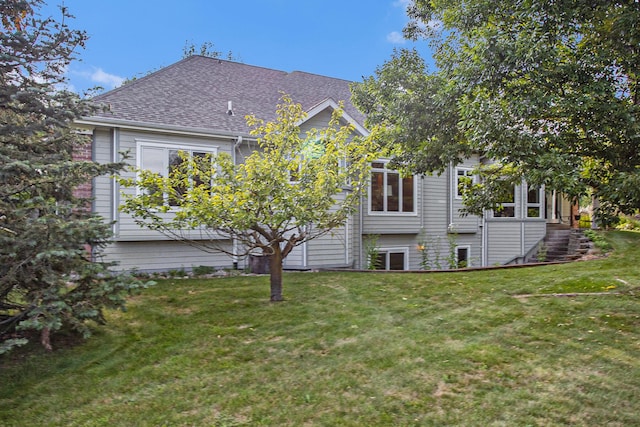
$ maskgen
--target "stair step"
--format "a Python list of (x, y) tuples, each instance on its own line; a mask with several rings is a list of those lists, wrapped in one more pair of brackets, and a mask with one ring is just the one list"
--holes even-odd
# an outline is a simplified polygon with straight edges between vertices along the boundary
[(572, 229), (568, 226), (564, 224), (547, 224), (547, 232), (544, 241), (544, 253), (546, 262), (561, 261), (574, 261), (586, 255), (592, 247), (592, 243), (580, 230)]

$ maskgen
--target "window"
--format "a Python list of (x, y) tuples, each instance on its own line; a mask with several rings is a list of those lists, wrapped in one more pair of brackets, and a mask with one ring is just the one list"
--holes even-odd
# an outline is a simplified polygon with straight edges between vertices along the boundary
[(469, 168), (456, 168), (455, 181), (455, 196), (458, 200), (462, 198), (462, 191), (465, 185), (475, 182), (473, 174), (473, 170)]
[(471, 252), (470, 246), (466, 245), (467, 246), (456, 246), (455, 250), (456, 260), (456, 264), (457, 268), (465, 268), (471, 266), (470, 257), (470, 250)]
[(408, 248), (404, 248), (388, 249), (382, 248), (378, 250), (376, 265), (377, 269), (390, 270), (404, 270), (408, 269), (407, 263), (408, 259)]
[[(321, 139), (316, 139), (312, 140), (308, 140), (302, 144), (299, 156), (287, 156), (287, 160), (289, 161), (289, 181), (292, 185), (300, 181), (302, 169), (308, 162), (316, 160), (325, 155), (326, 149), (326, 142)], [(342, 173), (346, 171), (349, 165), (346, 158), (340, 158), (338, 161), (338, 167)], [(345, 185), (350, 185), (350, 179), (348, 179)]]
[(405, 177), (401, 177), (399, 172), (387, 169), (385, 162), (373, 162), (372, 165), (370, 189), (369, 193), (370, 207), (370, 212), (405, 213), (415, 213), (415, 188), (413, 176)]
[(542, 190), (538, 187), (527, 187), (527, 201), (526, 212), (528, 218), (542, 218)]
[(319, 139), (305, 141), (302, 145), (299, 156), (287, 156), (287, 160), (289, 160), (289, 179), (290, 183), (297, 183), (300, 179), (300, 174), (303, 168), (303, 163), (320, 158), (325, 153), (325, 144), (323, 140)]
[(506, 192), (502, 200), (499, 201), (500, 208), (493, 210), (493, 217), (502, 218), (512, 218), (516, 217), (515, 200), (515, 186), (512, 186), (510, 190)]
[[(213, 155), (217, 152), (216, 148), (188, 147), (177, 147), (172, 144), (166, 144), (151, 142), (142, 142), (138, 141), (138, 168), (145, 169), (158, 174), (163, 177), (167, 177), (182, 164), (183, 160), (180, 156), (181, 151), (191, 156), (203, 159), (209, 155)], [(163, 196), (164, 202), (171, 206), (177, 206), (179, 197), (186, 192), (186, 188), (183, 186), (174, 187), (171, 195), (166, 194)], [(202, 182), (195, 182), (196, 186)]]

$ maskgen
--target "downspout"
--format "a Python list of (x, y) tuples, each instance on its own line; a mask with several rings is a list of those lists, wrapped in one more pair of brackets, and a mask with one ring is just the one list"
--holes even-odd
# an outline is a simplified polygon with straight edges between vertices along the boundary
[(528, 188), (524, 181), (522, 181), (520, 186), (519, 199), (515, 202), (519, 202), (520, 206), (520, 220), (521, 228), (520, 226), (521, 255), (522, 263), (524, 263), (524, 259), (526, 255), (525, 250), (525, 220), (527, 213), (527, 196), (526, 192)]
[[(118, 232), (119, 224), (117, 220), (118, 216), (119, 208), (118, 186), (117, 181), (114, 176), (111, 180), (112, 204), (111, 220), (113, 221), (112, 228), (112, 232), (114, 236), (118, 236)], [(112, 142), (111, 153), (112, 157), (111, 160), (114, 164), (118, 162), (118, 153), (120, 134), (120, 128), (112, 128)], [(138, 153), (135, 154), (138, 156)]]
[(453, 189), (454, 177), (453, 162), (449, 162), (449, 171), (448, 190), (447, 192), (449, 196), (449, 213), (448, 224), (454, 224), (453, 216), (454, 218), (454, 198)]
[(488, 234), (486, 217), (488, 210), (483, 210), (481, 222), (482, 229), (481, 234), (481, 264), (484, 268), (488, 266)]
[(359, 223), (359, 252), (358, 259), (359, 259), (358, 263), (360, 269), (364, 269), (363, 256), (364, 255), (363, 250), (363, 236), (364, 226), (363, 228), (364, 212), (363, 200), (364, 198), (361, 191), (360, 196), (360, 200), (359, 215), (360, 216)]
[[(237, 239), (233, 238), (232, 241), (232, 250), (233, 254), (232, 258), (233, 268), (238, 271), (239, 257), (237, 256), (238, 250), (238, 244)], [(239, 146), (243, 141), (243, 137), (239, 134), (233, 146), (232, 153), (232, 159), (234, 166), (237, 164), (237, 155), (236, 153)], [(231, 101), (229, 101), (229, 109), (231, 112)]]
[(521, 219), (521, 237), (520, 235), (521, 243), (521, 257), (523, 264), (525, 261), (525, 255), (526, 257), (525, 248), (525, 224), (524, 219)]
[(425, 182), (424, 175), (420, 175), (420, 180), (421, 186), (420, 191), (417, 192), (417, 209), (420, 209), (420, 227), (421, 233), (424, 229), (425, 225), (425, 211), (424, 206)]
[[(91, 210), (92, 214), (96, 215), (96, 176), (90, 181), (92, 182), (91, 187)], [(91, 161), (96, 162), (96, 144), (95, 127), (91, 136)], [(92, 263), (97, 261), (96, 252), (97, 252), (95, 246), (90, 246), (90, 255)]]
[[(351, 230), (349, 225), (351, 216), (348, 216), (345, 225), (345, 265), (349, 265), (350, 257), (349, 258), (350, 246), (349, 242), (350, 244), (351, 235), (350, 237)], [(306, 267), (307, 263), (307, 255), (306, 246), (305, 244), (304, 251), (304, 264)]]

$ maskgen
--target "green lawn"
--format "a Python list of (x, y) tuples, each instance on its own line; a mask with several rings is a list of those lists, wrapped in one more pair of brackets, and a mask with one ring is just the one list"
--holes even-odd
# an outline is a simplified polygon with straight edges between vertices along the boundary
[[(0, 426), (573, 426), (640, 426), (640, 233), (618, 232), (608, 235), (616, 251), (606, 259), (551, 266), (475, 272), (420, 274), (343, 273), (298, 273), (285, 275), (285, 303), (268, 303), (268, 277), (240, 277), (206, 280), (166, 280), (131, 300), (126, 313), (110, 312), (108, 326), (97, 328), (94, 337), (80, 345), (46, 354), (38, 351), (28, 356), (18, 352), (0, 361)], [(515, 297), (521, 294), (575, 293), (608, 293), (604, 295)]]

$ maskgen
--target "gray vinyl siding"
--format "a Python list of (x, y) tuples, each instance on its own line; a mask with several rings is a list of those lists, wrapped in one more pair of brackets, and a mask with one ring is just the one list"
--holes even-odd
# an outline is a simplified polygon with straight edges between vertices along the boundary
[(415, 186), (417, 187), (416, 196), (414, 203), (415, 212), (411, 213), (381, 212), (371, 212), (368, 196), (364, 198), (363, 213), (363, 234), (417, 234), (421, 227), (421, 222), (422, 208), (420, 202), (422, 198), (421, 183), (420, 177), (415, 177)]
[(144, 242), (115, 242), (108, 246), (104, 252), (104, 261), (119, 263), (112, 269), (121, 270), (162, 271), (184, 268), (188, 270), (195, 266), (205, 265), (220, 268), (229, 268), (233, 266), (232, 258), (222, 253), (211, 254), (177, 241), (148, 241)]
[[(93, 185), (93, 193), (94, 197), (93, 208), (94, 212), (102, 217), (109, 222), (114, 220), (112, 200), (113, 190), (115, 184), (113, 178), (105, 175), (94, 178)], [(104, 164), (113, 161), (111, 132), (108, 130), (95, 130), (93, 138), (93, 144), (92, 149), (95, 162)]]
[[(127, 162), (134, 167), (136, 166), (137, 143), (141, 141), (163, 144), (175, 144), (176, 149), (184, 146), (197, 147), (201, 147), (203, 150), (217, 148), (218, 153), (226, 153), (232, 155), (233, 140), (229, 139), (225, 140), (191, 137), (179, 135), (161, 134), (154, 134), (122, 130), (119, 134), (117, 141), (119, 151), (128, 152), (130, 157)], [(139, 226), (130, 215), (118, 211), (117, 216), (116, 240), (123, 241), (158, 240), (168, 240), (165, 236), (160, 233)], [(121, 194), (135, 194), (135, 188), (124, 188), (119, 186), (115, 195), (117, 205), (121, 204)], [(121, 175), (125, 178), (131, 178), (135, 177), (134, 172), (129, 171)]]
[[(307, 267), (312, 268), (345, 267), (353, 265), (353, 259), (354, 221), (354, 214), (348, 220), (345, 225), (336, 228), (321, 237), (312, 240), (307, 243)], [(339, 203), (347, 195), (344, 193), (335, 197)]]
[(449, 187), (447, 192), (450, 199), (451, 206), (450, 219), (454, 229), (459, 233), (475, 233), (479, 232), (480, 218), (474, 215), (464, 215), (462, 212), (464, 205), (462, 199), (457, 196), (457, 181), (456, 177), (458, 169), (473, 169), (479, 162), (476, 154), (455, 167), (448, 168), (449, 178)]
[(446, 174), (439, 175), (429, 175), (419, 178), (421, 183), (420, 188), (420, 198), (422, 209), (422, 221), (420, 226), (428, 236), (446, 238), (446, 235), (449, 222), (448, 213), (448, 188)]
[(350, 250), (353, 245), (350, 241), (352, 234), (350, 230), (351, 226), (334, 229), (333, 232), (308, 242), (307, 247), (307, 259), (309, 268), (345, 267), (349, 265), (350, 254)]
[(546, 233), (546, 222), (542, 220), (536, 221), (527, 221), (525, 224), (525, 254), (535, 246), (545, 237)]
[(520, 185), (515, 188), (515, 218), (494, 218), (490, 212), (486, 221), (487, 233), (487, 250), (488, 256), (487, 265), (524, 262), (524, 258), (535, 248), (546, 233), (546, 221), (542, 218), (527, 218), (527, 189), (525, 185)]
[[(460, 217), (462, 201), (456, 197), (455, 168), (450, 168), (440, 175), (415, 177), (415, 213), (370, 213), (367, 195), (363, 196), (361, 209), (350, 218), (348, 225), (310, 242), (284, 265), (288, 268), (316, 268), (345, 267), (366, 268), (366, 256), (363, 252), (363, 238), (369, 235), (377, 235), (379, 248), (406, 249), (409, 269), (421, 269), (421, 254), (417, 247), (424, 238), (437, 247), (438, 263), (443, 269), (448, 267), (448, 256), (454, 246), (469, 246), (471, 266), (480, 266), (483, 257), (482, 219), (475, 216)], [(205, 265), (217, 267), (231, 267), (233, 260), (222, 253), (213, 255), (171, 240), (160, 234), (138, 226), (129, 215), (121, 214), (117, 208), (122, 190), (111, 177), (97, 177), (94, 182), (94, 211), (109, 221), (117, 220), (114, 230), (116, 241), (105, 249), (105, 260), (119, 262), (118, 269), (166, 270)], [(171, 145), (209, 148), (216, 147), (218, 152), (232, 155), (235, 138), (214, 138), (114, 129), (95, 129), (94, 134), (94, 156), (98, 162), (111, 162), (115, 152), (128, 151), (131, 157), (128, 161), (132, 166), (136, 165), (137, 141), (142, 140)], [(494, 218), (488, 217), (485, 224), (487, 241), (485, 265), (503, 264), (525, 255), (544, 237), (546, 227), (544, 219)], [(328, 110), (318, 114), (303, 124), (302, 131), (325, 126), (331, 115)], [(237, 148), (237, 161), (242, 162), (253, 150), (258, 149), (257, 142), (246, 137)], [(472, 158), (459, 166), (472, 168), (478, 159)], [(521, 205), (523, 198), (517, 197), (519, 212), (527, 212)], [(244, 266), (245, 260), (239, 259), (240, 266)], [(122, 175), (132, 177), (132, 171)], [(131, 193), (135, 189), (124, 189)]]
[(487, 222), (488, 256), (488, 265), (494, 265), (507, 263), (521, 255), (521, 221), (495, 221)]
[[(118, 263), (114, 269), (121, 270), (138, 269), (148, 271), (155, 271), (184, 268), (189, 270), (192, 266), (205, 265), (220, 267), (232, 267), (232, 259), (222, 253), (211, 254), (172, 240), (158, 233), (139, 227), (130, 216), (119, 212), (118, 208), (121, 198), (120, 191), (132, 192), (136, 189), (124, 189), (111, 177), (104, 176), (94, 179), (94, 211), (109, 222), (116, 221), (113, 227), (114, 235), (114, 242), (106, 247), (100, 260)], [(95, 129), (93, 153), (97, 162), (106, 163), (114, 160), (114, 153), (127, 152), (130, 158), (126, 160), (131, 166), (136, 167), (136, 140), (175, 144), (177, 148), (186, 145), (208, 149), (213, 146), (218, 147), (218, 153), (223, 152), (231, 153), (232, 141), (188, 136), (141, 132), (116, 129)], [(133, 171), (122, 172), (122, 177), (133, 177)]]
[(419, 244), (424, 245), (424, 252), (431, 270), (437, 266), (446, 267), (446, 257), (448, 253), (448, 228), (449, 220), (448, 173), (440, 175), (427, 175), (419, 178), (420, 182), (420, 201), (422, 210), (421, 224), (417, 232), (421, 234), (416, 236), (412, 260), (411, 269), (421, 270), (422, 253), (417, 250)]
[[(230, 266), (233, 261), (225, 254), (213, 255), (171, 240), (159, 233), (140, 227), (131, 216), (120, 212), (117, 207), (121, 202), (121, 193), (134, 194), (135, 188), (121, 188), (113, 179), (101, 178), (95, 189), (97, 198), (95, 206), (96, 211), (109, 221), (116, 220), (114, 228), (114, 243), (108, 246), (104, 254), (105, 260), (118, 262), (118, 269), (133, 269), (156, 270), (183, 268), (199, 265)], [(103, 130), (95, 129), (94, 134), (96, 151), (95, 158), (101, 162), (112, 161), (114, 148), (116, 152), (128, 152), (129, 156), (128, 163), (135, 168), (137, 164), (137, 143), (141, 141), (167, 145), (198, 147), (205, 149), (217, 148), (217, 152), (232, 155), (236, 140), (231, 138), (220, 139), (179, 135), (175, 134), (114, 129), (115, 130)], [(357, 231), (359, 227), (359, 215), (354, 215), (347, 226), (335, 230), (331, 233), (309, 242), (304, 249), (300, 246), (300, 251), (286, 266), (290, 268), (313, 268), (350, 266), (354, 264), (358, 247)], [(237, 147), (237, 163), (243, 162), (246, 157), (259, 147), (256, 141), (246, 137)], [(323, 128), (332, 116), (328, 109), (313, 117), (302, 125), (303, 132), (312, 128)], [(123, 178), (134, 178), (132, 170), (122, 173)]]
[(415, 235), (402, 235), (387, 234), (378, 236), (377, 247), (385, 250), (394, 251), (407, 250), (408, 268), (410, 270), (414, 270), (418, 269), (419, 263), (419, 255), (417, 249), (417, 243)]
[(300, 127), (301, 132), (306, 132), (312, 129), (321, 129), (327, 127), (331, 117), (332, 112), (326, 108), (325, 110), (320, 112), (314, 116), (309, 118)]
[[(454, 169), (448, 169), (442, 174), (420, 176), (416, 178), (416, 215), (398, 214), (378, 214), (369, 212), (368, 200), (365, 198), (363, 235), (378, 235), (378, 247), (394, 246), (407, 247), (409, 252), (409, 269), (421, 269), (422, 254), (418, 249), (419, 244), (426, 243), (430, 267), (435, 269), (437, 265), (448, 269), (448, 258), (451, 251), (455, 246), (469, 246), (472, 266), (479, 266), (482, 261), (482, 236), (480, 226), (480, 219), (476, 216), (461, 217), (459, 211), (462, 207), (462, 201), (455, 198), (454, 187), (452, 183)], [(364, 264), (366, 256), (362, 254), (360, 263)], [(472, 160), (467, 165), (473, 167)]]
[[(325, 235), (307, 242), (305, 250), (306, 258), (306, 264), (303, 266), (297, 266), (292, 262), (285, 262), (286, 268), (294, 268), (301, 267), (313, 269), (316, 268), (326, 268), (349, 267), (354, 265), (356, 256), (359, 252), (359, 248), (355, 246), (359, 229), (359, 215), (357, 214), (351, 217), (346, 225), (335, 229)], [(331, 110), (325, 109), (307, 120), (300, 127), (303, 139), (305, 137), (304, 133), (312, 129), (321, 129), (326, 127), (331, 118)]]
[[(470, 247), (469, 260), (468, 267), (478, 267), (482, 265), (482, 238), (481, 233), (474, 233), (472, 234), (460, 234), (454, 235), (452, 242), (453, 246), (466, 246)], [(446, 248), (449, 250), (451, 248)]]
[(546, 223), (542, 220), (495, 219), (486, 221), (487, 231), (488, 258), (487, 264), (491, 265), (522, 262), (520, 258), (525, 256), (545, 236), (546, 230)]
[(421, 226), (421, 221), (419, 215), (396, 215), (392, 214), (368, 215), (365, 213), (363, 224), (363, 230), (364, 234), (415, 234), (419, 233)]

